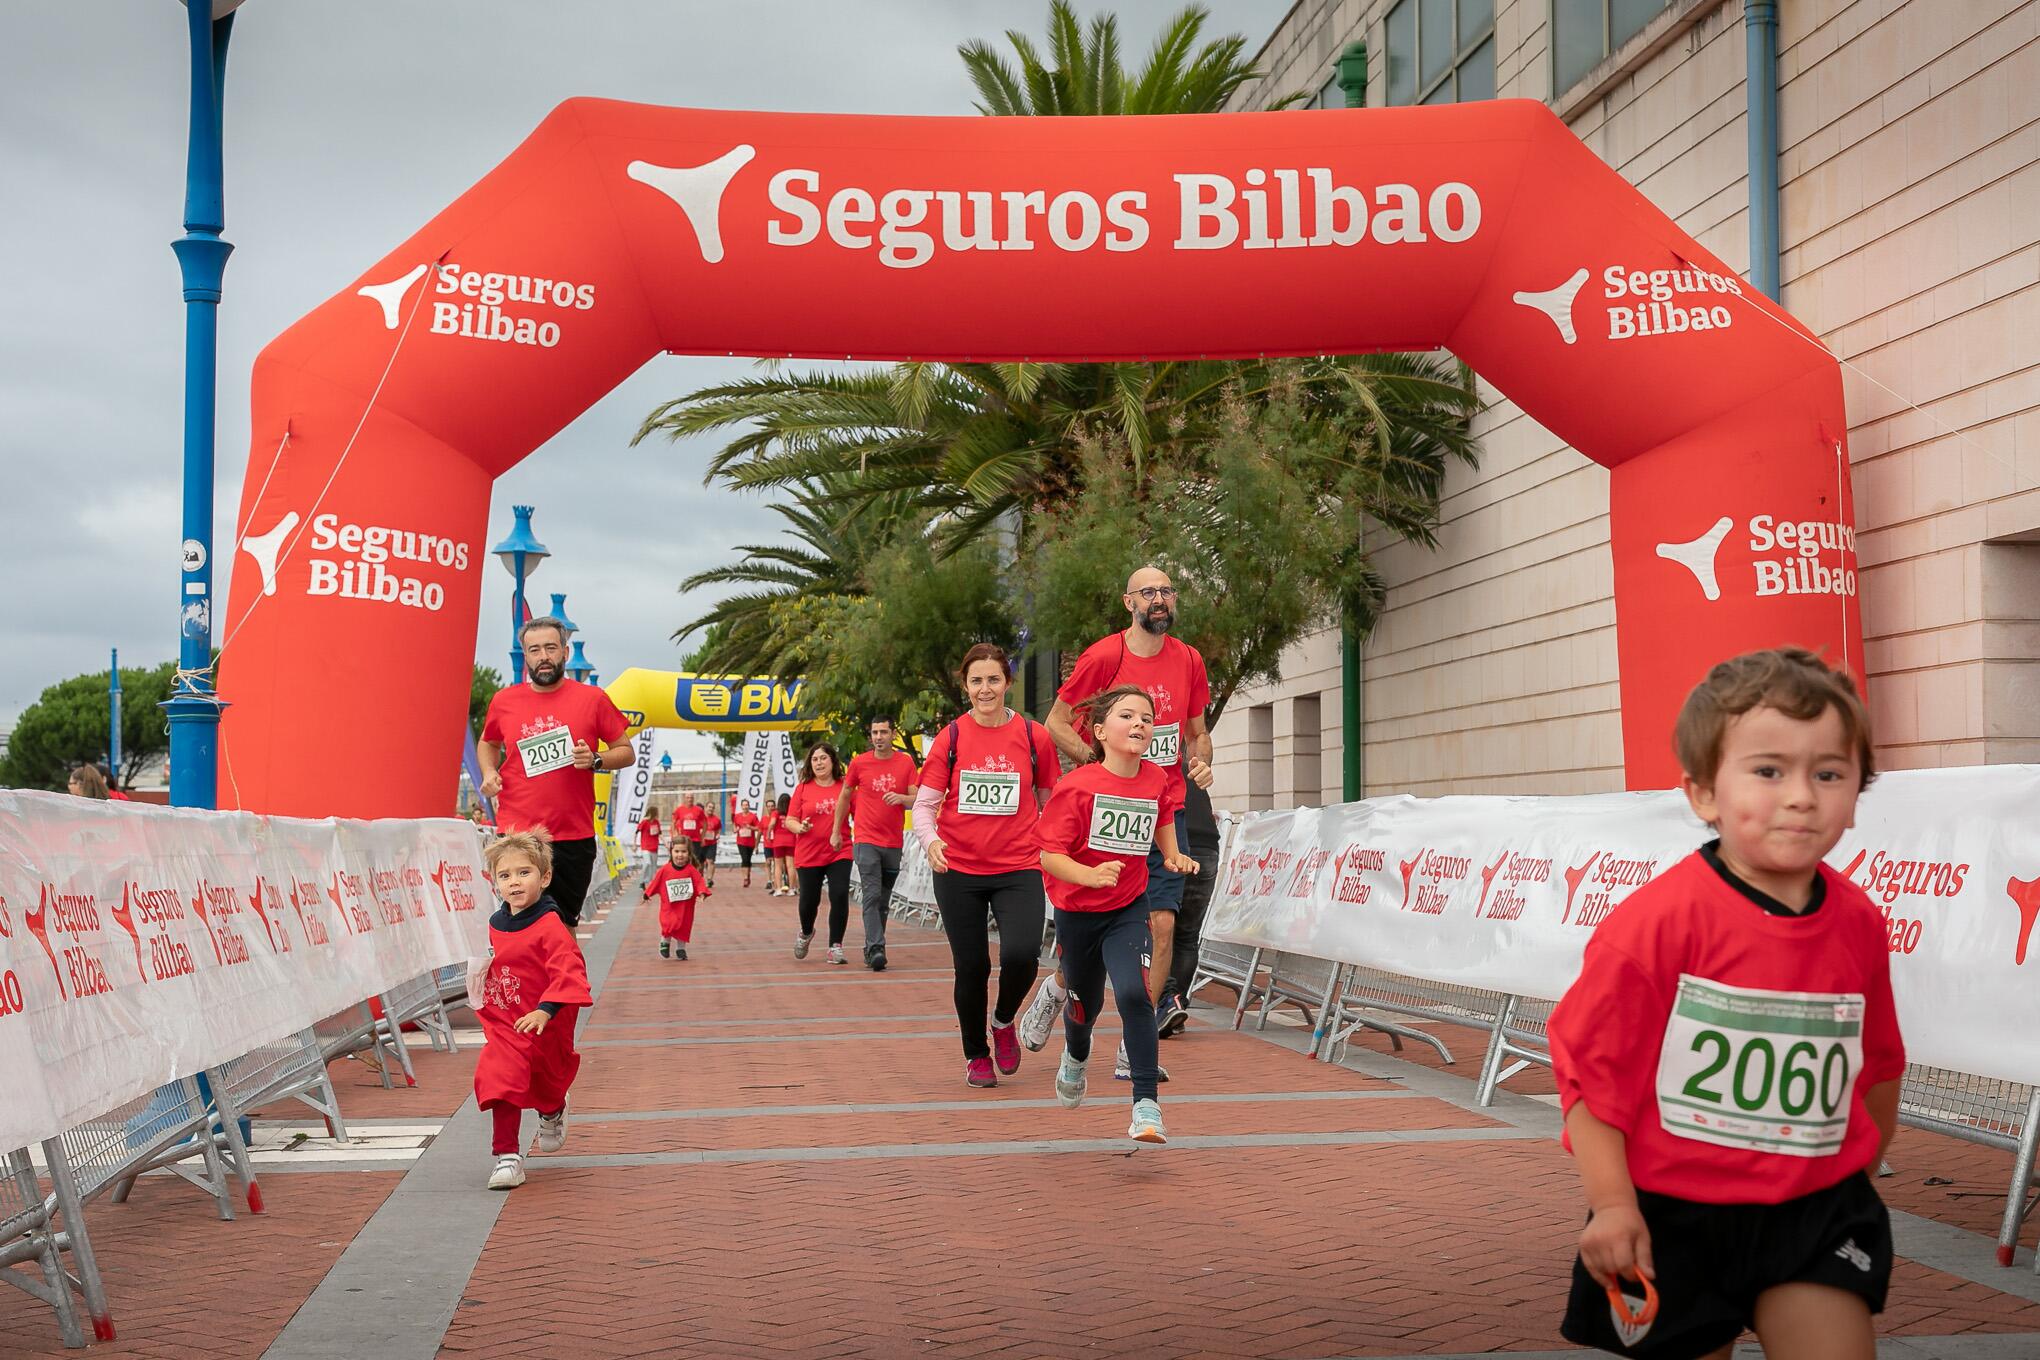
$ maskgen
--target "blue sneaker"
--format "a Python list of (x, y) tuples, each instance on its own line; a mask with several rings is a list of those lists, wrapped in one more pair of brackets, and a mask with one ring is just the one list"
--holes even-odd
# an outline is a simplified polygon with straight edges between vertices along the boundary
[(1172, 1038), (1186, 1027), (1188, 1016), (1187, 1009), (1174, 993), (1167, 993), (1162, 998), (1156, 1012), (1158, 1039)]
[(1166, 1144), (1167, 1140), (1158, 1103), (1150, 1098), (1134, 1101), (1132, 1118), (1127, 1135), (1136, 1141), (1158, 1145)]

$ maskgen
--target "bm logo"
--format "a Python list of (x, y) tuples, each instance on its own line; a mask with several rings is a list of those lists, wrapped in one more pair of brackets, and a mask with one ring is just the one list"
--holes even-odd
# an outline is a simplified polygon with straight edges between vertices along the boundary
[(683, 677), (676, 684), (675, 712), (684, 720), (699, 722), (731, 721), (757, 723), (802, 719), (800, 682), (785, 684), (769, 679), (733, 679), (729, 680)]

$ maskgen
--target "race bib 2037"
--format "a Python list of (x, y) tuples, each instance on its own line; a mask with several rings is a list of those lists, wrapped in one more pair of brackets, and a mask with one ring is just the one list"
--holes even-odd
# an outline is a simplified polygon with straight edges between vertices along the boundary
[(961, 814), (1010, 816), (1018, 812), (1021, 788), (1021, 776), (1016, 772), (982, 771), (961, 771), (959, 777), (957, 810)]
[(526, 776), (536, 776), (572, 765), (574, 740), (568, 727), (558, 727), (521, 739), (516, 743)]
[(1147, 855), (1152, 848), (1158, 814), (1158, 801), (1153, 799), (1136, 799), (1100, 794), (1094, 798), (1088, 843), (1090, 850), (1116, 854)]
[(1682, 973), (1664, 1036), (1656, 1087), (1661, 1127), (1674, 1135), (1716, 1145), (1802, 1157), (1832, 1156), (1842, 1146), (1848, 1126), (1853, 1088), (1863, 1062), (1862, 1027), (1866, 1000), (1860, 993), (1776, 992), (1739, 988)]

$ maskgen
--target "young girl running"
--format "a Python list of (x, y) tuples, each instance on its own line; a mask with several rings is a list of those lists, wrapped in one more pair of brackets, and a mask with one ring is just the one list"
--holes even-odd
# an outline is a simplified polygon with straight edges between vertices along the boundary
[(1156, 848), (1170, 873), (1198, 873), (1197, 862), (1179, 851), (1173, 824), (1182, 798), (1164, 770), (1141, 759), (1153, 736), (1154, 701), (1138, 686), (1124, 685), (1106, 690), (1091, 702), (1091, 745), (1097, 760), (1063, 776), (1042, 812), (1036, 832), (1048, 894), (1055, 907), (1057, 942), (1070, 995), (1065, 1017), (1065, 1045), (1054, 1087), (1064, 1108), (1076, 1108), (1085, 1097), (1093, 1030), (1109, 974), (1122, 1023), (1133, 1088), (1133, 1114), (1128, 1136), (1144, 1143), (1166, 1143), (1158, 1099), (1158, 1044), (1146, 972), (1151, 945), (1147, 897), (1148, 853)]
[(842, 792), (843, 764), (832, 744), (822, 741), (811, 748), (789, 806), (787, 825), (795, 834), (793, 861), (797, 876), (800, 931), (792, 951), (795, 959), (805, 959), (813, 937), (822, 890), (826, 883), (829, 896), (829, 963), (837, 965), (848, 964), (842, 945), (848, 921), (848, 881), (853, 848), (847, 837), (839, 846), (831, 844), (835, 805)]
[(740, 799), (737, 804), (737, 810), (731, 819), (743, 875), (742, 888), (749, 888), (751, 884), (753, 854), (759, 838), (760, 818), (752, 812), (748, 801)]
[(489, 922), (490, 949), (477, 984), (471, 971), (470, 997), (486, 1037), (473, 1080), (479, 1106), (492, 1112), (495, 1162), (487, 1187), (507, 1191), (526, 1182), (519, 1134), (522, 1109), (539, 1111), (538, 1150), (547, 1153), (559, 1151), (566, 1133), (568, 1092), (581, 1062), (573, 1044), (578, 1008), (592, 1004), (582, 952), (547, 891), (553, 873), (550, 835), (542, 829), (508, 834), (488, 845), (484, 857), (501, 904)]
[(669, 862), (660, 867), (645, 888), (644, 898), (658, 897), (660, 905), (660, 956), (686, 961), (696, 909), (700, 900), (712, 895), (712, 887), (705, 883), (692, 847), (683, 839), (672, 842)]
[[(1061, 769), (1047, 731), (1004, 705), (1011, 680), (1008, 655), (995, 644), (979, 643), (966, 653), (959, 675), (972, 706), (930, 743), (911, 822), (932, 868), (934, 891), (955, 967), (954, 999), (966, 1062), (966, 1082), (973, 1087), (992, 1087), (1018, 1070), (1022, 1050), (1013, 1023), (1037, 975), (1045, 908), (1040, 856), (1034, 836), (1039, 810)], [(987, 913), (998, 921), (1001, 981), (987, 1044), (986, 1015), (990, 970)]]

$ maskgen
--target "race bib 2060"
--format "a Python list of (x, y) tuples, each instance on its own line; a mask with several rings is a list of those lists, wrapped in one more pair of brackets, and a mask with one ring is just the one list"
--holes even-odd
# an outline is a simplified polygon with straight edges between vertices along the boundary
[(1021, 776), (1016, 772), (982, 771), (961, 771), (959, 775), (957, 811), (964, 814), (1010, 816), (1018, 812), (1021, 788)]
[(568, 727), (558, 727), (521, 739), (516, 743), (526, 776), (534, 776), (572, 765), (574, 740)]
[(1145, 761), (1164, 767), (1172, 767), (1178, 764), (1181, 729), (1179, 722), (1158, 726), (1154, 729), (1149, 746), (1142, 756)]
[(1107, 853), (1145, 856), (1152, 849), (1158, 813), (1158, 801), (1153, 799), (1136, 799), (1100, 794), (1094, 798), (1087, 848)]
[(1656, 1085), (1661, 1127), (1674, 1135), (1716, 1145), (1802, 1157), (1832, 1156), (1843, 1143), (1850, 1117), (1852, 1090), (1863, 1063), (1862, 1031), (1865, 1003), (1862, 994), (1778, 992), (1739, 988), (1683, 974), (1665, 1032)]

